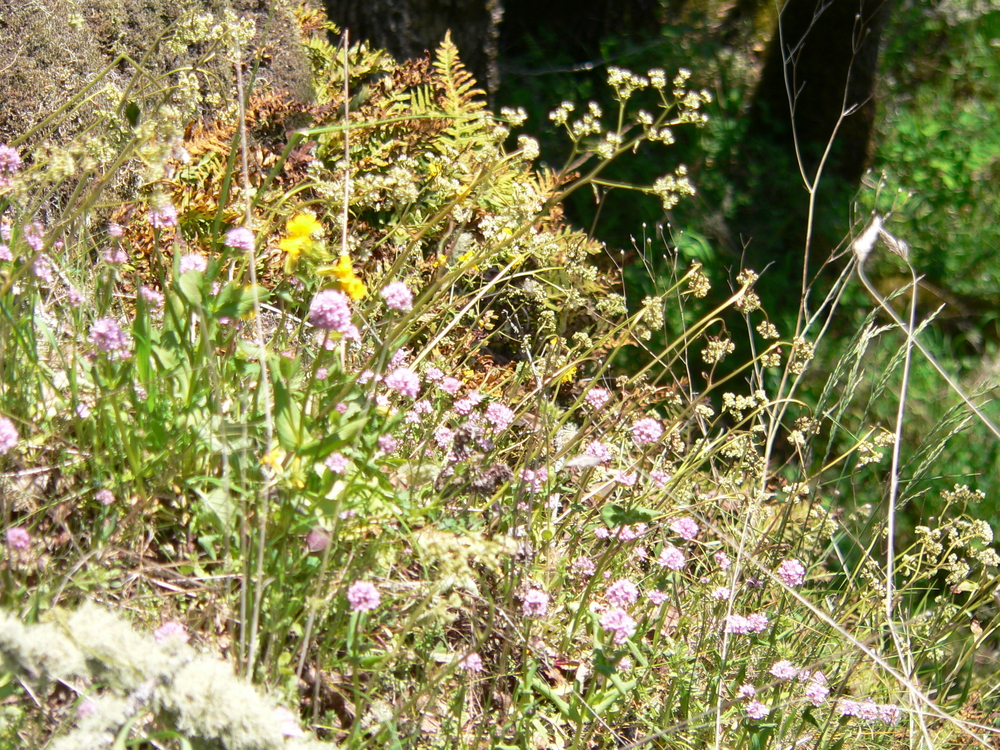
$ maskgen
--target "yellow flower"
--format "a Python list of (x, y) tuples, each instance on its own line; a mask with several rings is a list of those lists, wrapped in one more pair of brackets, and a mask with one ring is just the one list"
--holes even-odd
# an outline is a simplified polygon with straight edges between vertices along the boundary
[(276, 446), (261, 458), (261, 465), (268, 466), (275, 470), (280, 470), (285, 456), (285, 452), (280, 446)]
[(359, 300), (365, 297), (367, 293), (366, 287), (362, 280), (356, 275), (353, 269), (349, 255), (345, 253), (340, 255), (337, 263), (317, 270), (320, 275), (332, 276), (336, 279), (341, 290), (354, 300)]
[(286, 237), (280, 240), (278, 244), (279, 248), (287, 254), (285, 266), (287, 273), (291, 273), (298, 261), (300, 254), (310, 255), (317, 247), (321, 247), (321, 239), (323, 232), (323, 226), (313, 214), (305, 212), (294, 215), (286, 223)]

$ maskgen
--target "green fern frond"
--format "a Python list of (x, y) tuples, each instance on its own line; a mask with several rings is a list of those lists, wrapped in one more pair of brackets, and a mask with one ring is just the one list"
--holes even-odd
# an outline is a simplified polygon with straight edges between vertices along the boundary
[(476, 82), (459, 58), (458, 50), (451, 39), (449, 30), (436, 52), (433, 66), (437, 74), (437, 79), (443, 92), (440, 102), (445, 113), (451, 115), (468, 115), (483, 110), (486, 105), (484, 91), (476, 87)]

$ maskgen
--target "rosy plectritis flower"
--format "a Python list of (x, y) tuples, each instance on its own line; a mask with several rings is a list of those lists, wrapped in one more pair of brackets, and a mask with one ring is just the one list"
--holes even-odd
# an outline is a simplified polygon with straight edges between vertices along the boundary
[(13, 549), (26, 550), (30, 548), (31, 544), (31, 537), (27, 530), (20, 526), (15, 526), (7, 529), (5, 535), (7, 544)]
[(618, 645), (624, 644), (631, 635), (633, 635), (636, 629), (636, 622), (624, 609), (618, 608), (613, 608), (604, 612), (600, 619), (600, 624), (603, 629), (613, 633), (613, 642)]
[(802, 563), (794, 559), (790, 559), (782, 562), (776, 570), (776, 574), (781, 581), (787, 586), (791, 587), (801, 585), (805, 579), (806, 568)]
[(330, 332), (347, 333), (351, 327), (351, 311), (349, 299), (345, 293), (335, 290), (324, 290), (317, 293), (311, 303), (309, 313), (309, 321), (319, 329)]
[(403, 311), (408, 311), (412, 309), (413, 301), (413, 296), (411, 292), (405, 284), (401, 282), (392, 282), (382, 289), (381, 295), (385, 300), (387, 307), (394, 310)]
[(377, 588), (369, 582), (363, 581), (357, 581), (348, 588), (347, 595), (348, 602), (352, 611), (358, 611), (362, 612), (374, 610), (378, 607), (381, 601), (381, 595)]
[(646, 417), (640, 420), (633, 425), (632, 430), (633, 440), (638, 446), (642, 446), (652, 444), (658, 441), (663, 436), (663, 427), (656, 419)]
[(401, 394), (410, 398), (416, 398), (420, 392), (420, 377), (414, 372), (406, 368), (398, 368), (391, 373), (385, 378), (384, 382), (387, 387), (400, 393)]
[(228, 230), (225, 237), (225, 245), (231, 248), (248, 252), (253, 250), (255, 242), (254, 234), (250, 229), (241, 226), (239, 227), (234, 227)]
[(15, 447), (20, 439), (16, 428), (13, 422), (7, 417), (0, 417), (0, 455), (7, 453)]
[(686, 541), (690, 541), (697, 537), (699, 530), (698, 525), (692, 517), (683, 517), (670, 522), (670, 529)]
[(522, 611), (525, 616), (534, 616), (541, 617), (547, 615), (550, 598), (546, 593), (538, 589), (532, 589), (524, 595), (522, 606)]

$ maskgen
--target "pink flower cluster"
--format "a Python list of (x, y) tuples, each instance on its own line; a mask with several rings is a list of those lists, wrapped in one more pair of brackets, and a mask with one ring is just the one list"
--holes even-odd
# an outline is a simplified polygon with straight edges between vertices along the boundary
[(381, 595), (377, 588), (369, 582), (363, 581), (356, 581), (347, 589), (347, 596), (348, 602), (352, 611), (358, 611), (362, 612), (374, 610), (378, 607), (381, 601)]
[(128, 336), (113, 318), (101, 318), (94, 322), (91, 329), (90, 340), (100, 352), (120, 357), (126, 357), (130, 345), (130, 341)]
[(420, 378), (416, 373), (407, 368), (398, 368), (391, 373), (385, 378), (384, 382), (387, 387), (398, 392), (402, 395), (411, 398), (418, 398), (420, 391)]
[(755, 613), (745, 617), (737, 614), (733, 614), (726, 617), (725, 632), (735, 634), (742, 634), (759, 633), (765, 630), (769, 626), (769, 621), (766, 615)]
[(413, 295), (406, 285), (402, 282), (392, 282), (382, 289), (381, 295), (385, 300), (387, 307), (394, 310), (403, 311), (408, 311), (412, 309), (413, 301)]
[(672, 545), (665, 545), (656, 561), (659, 566), (667, 568), (674, 571), (679, 571), (683, 569), (686, 563), (686, 559), (683, 553), (677, 548)]
[(691, 541), (696, 538), (700, 530), (698, 525), (694, 519), (690, 517), (683, 517), (670, 522), (670, 529), (679, 536), (686, 541)]
[(500, 433), (506, 430), (513, 422), (515, 418), (515, 413), (510, 408), (503, 404), (498, 402), (493, 402), (488, 405), (485, 411), (485, 418), (492, 426), (495, 433)]
[(776, 574), (781, 581), (788, 587), (800, 586), (805, 581), (806, 568), (802, 563), (794, 559), (790, 559), (782, 562), (776, 570)]
[(632, 432), (634, 442), (639, 446), (649, 445), (658, 441), (663, 436), (663, 427), (657, 420), (647, 417), (640, 420), (633, 425)]
[(349, 299), (346, 294), (337, 290), (323, 290), (316, 294), (310, 306), (309, 317), (310, 322), (319, 329), (330, 332), (348, 333), (352, 326), (351, 321), (351, 311)]
[(639, 594), (639, 590), (637, 586), (628, 579), (620, 579), (607, 588), (605, 593), (605, 597), (612, 606), (624, 608), (632, 605), (638, 600)]
[(610, 393), (604, 388), (594, 387), (586, 395), (585, 400), (590, 407), (595, 410), (600, 410), (606, 405), (610, 398)]
[(613, 640), (615, 644), (620, 645), (624, 643), (636, 631), (636, 621), (623, 609), (619, 607), (615, 607), (604, 612), (600, 619), (600, 624), (603, 629), (613, 633)]
[(254, 249), (255, 241), (254, 234), (250, 229), (241, 226), (229, 229), (225, 237), (225, 245), (231, 248), (245, 252), (249, 252)]
[(16, 428), (13, 422), (7, 417), (0, 417), (0, 455), (6, 454), (16, 446), (19, 440), (19, 436)]
[(542, 617), (547, 615), (550, 598), (546, 593), (537, 588), (533, 588), (527, 592), (524, 596), (522, 604), (522, 611), (525, 616), (531, 616)]
[(881, 721), (886, 724), (895, 725), (900, 721), (902, 714), (900, 707), (895, 704), (877, 704), (870, 697), (860, 701), (842, 698), (837, 704), (837, 712), (842, 716), (854, 717), (869, 722)]

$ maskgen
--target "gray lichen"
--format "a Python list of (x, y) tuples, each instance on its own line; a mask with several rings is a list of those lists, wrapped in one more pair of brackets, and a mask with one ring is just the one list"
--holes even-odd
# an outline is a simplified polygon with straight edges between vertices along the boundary
[(135, 632), (126, 621), (99, 606), (87, 603), (72, 613), (54, 612), (48, 622), (27, 626), (0, 610), (0, 655), (3, 671), (14, 672), (33, 684), (42, 685), (57, 681), (91, 685), (94, 691), (72, 729), (51, 743), (53, 750), (89, 750), (110, 746), (125, 725), (132, 720), (137, 728), (150, 724), (182, 734), (195, 748), (224, 750), (329, 749), (334, 746), (294, 736), (298, 729), (288, 727), (288, 715), (234, 673), (226, 662), (201, 654), (178, 638), (168, 638), (159, 643), (150, 636)]

